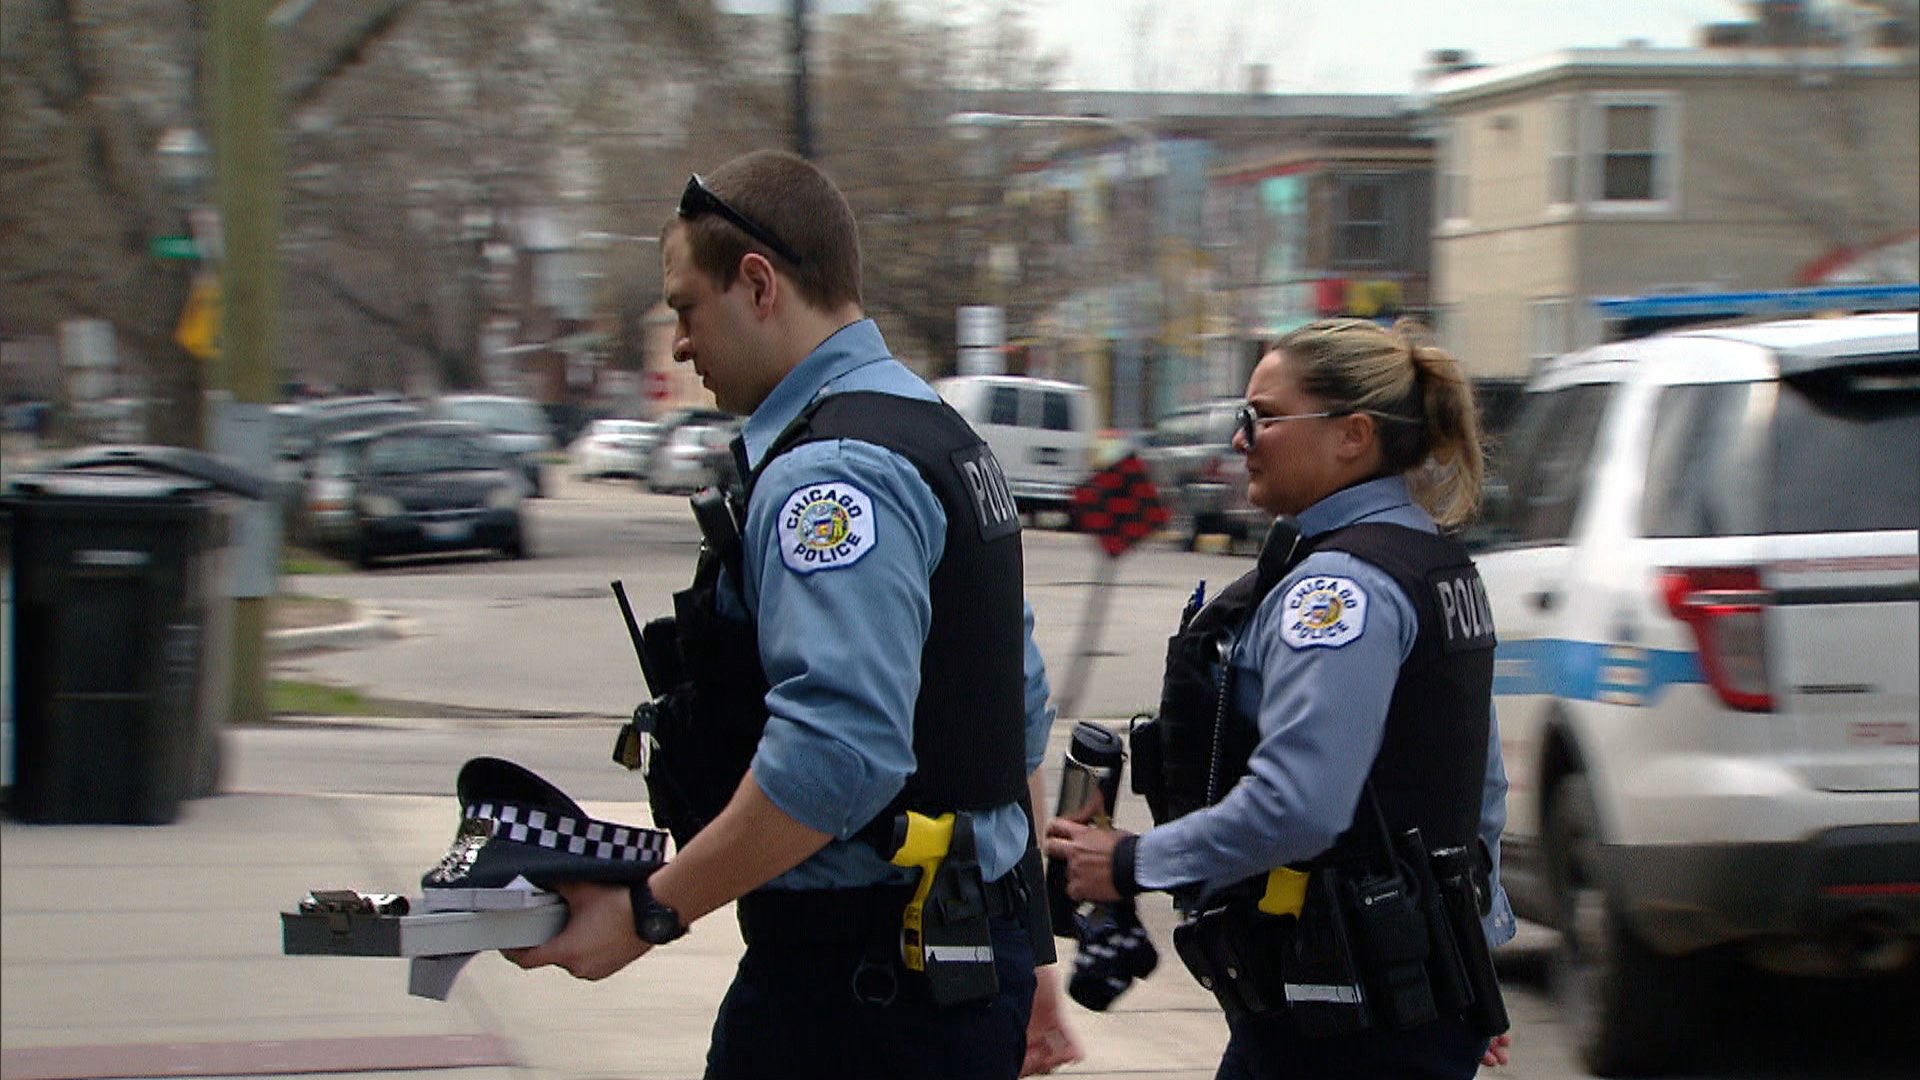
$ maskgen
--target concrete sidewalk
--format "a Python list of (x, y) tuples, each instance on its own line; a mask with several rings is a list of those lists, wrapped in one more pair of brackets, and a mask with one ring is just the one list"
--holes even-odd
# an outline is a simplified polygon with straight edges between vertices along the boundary
[[(557, 971), (522, 972), (494, 953), (474, 958), (446, 1003), (408, 997), (403, 959), (283, 957), (278, 917), (310, 889), (335, 887), (417, 894), (418, 876), (445, 851), (455, 820), (451, 798), (248, 792), (188, 802), (176, 824), (162, 827), (0, 825), (0, 1079), (13, 1080), (123, 1076), (380, 1076), (399, 1070), (430, 1069), (450, 1080), (700, 1076), (713, 1015), (742, 948), (730, 909), (701, 920), (690, 935), (600, 984), (580, 983)], [(1161, 973), (1133, 988), (1108, 1015), (1073, 1008), (1076, 1027), (1095, 1059), (1061, 1075), (1196, 1080), (1213, 1075), (1225, 1028), (1210, 998), (1164, 954)], [(645, 804), (599, 802), (586, 809), (606, 819), (645, 823)]]

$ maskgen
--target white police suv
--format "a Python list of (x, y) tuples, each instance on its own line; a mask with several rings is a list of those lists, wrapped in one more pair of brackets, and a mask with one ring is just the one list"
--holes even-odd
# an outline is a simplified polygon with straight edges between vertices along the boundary
[(1693, 1029), (1681, 1020), (1700, 1000), (1701, 955), (1710, 950), (1776, 971), (1823, 976), (1881, 973), (1910, 965), (1920, 953), (1920, 340), (1913, 311), (1681, 331), (1599, 347), (1553, 360), (1529, 384), (1489, 499), (1488, 546), (1477, 554), (1499, 627), (1495, 693), (1511, 790), (1502, 874), (1521, 916), (1562, 929), (1562, 987), (1586, 1064), (1606, 1076), (1672, 1065)]

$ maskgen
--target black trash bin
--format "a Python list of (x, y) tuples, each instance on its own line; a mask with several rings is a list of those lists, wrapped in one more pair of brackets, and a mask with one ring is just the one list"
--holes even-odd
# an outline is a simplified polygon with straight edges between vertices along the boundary
[(199, 452), (166, 447), (112, 447), (72, 455), (43, 471), (16, 477), (4, 497), (12, 532), (14, 731), (12, 817), (29, 822), (167, 823), (177, 817), (180, 801), (193, 796), (217, 734), (207, 722), (209, 657), (224, 651), (226, 560), (234, 496), (261, 498), (266, 486), (255, 476)]

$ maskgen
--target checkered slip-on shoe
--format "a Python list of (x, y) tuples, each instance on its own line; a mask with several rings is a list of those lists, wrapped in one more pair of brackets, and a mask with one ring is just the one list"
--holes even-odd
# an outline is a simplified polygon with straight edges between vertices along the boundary
[(519, 876), (544, 889), (561, 882), (586, 881), (626, 883), (644, 879), (667, 860), (668, 834), (663, 831), (595, 820), (559, 789), (520, 765), (498, 758), (480, 757), (466, 761), (457, 778), (457, 793), (462, 809), (461, 823), (447, 854), (421, 878), (423, 889), (479, 889), (504, 887)]

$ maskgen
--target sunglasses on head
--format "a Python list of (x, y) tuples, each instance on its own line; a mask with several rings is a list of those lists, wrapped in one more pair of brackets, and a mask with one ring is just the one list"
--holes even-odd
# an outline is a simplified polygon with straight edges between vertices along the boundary
[(1261, 416), (1250, 402), (1242, 406), (1238, 411), (1236, 430), (1247, 447), (1252, 448), (1259, 429), (1283, 421), (1319, 418), (1335, 418), (1353, 415), (1354, 409), (1336, 409), (1307, 413)]
[(706, 186), (699, 174), (690, 174), (676, 210), (677, 216), (683, 219), (692, 219), (711, 214), (719, 216), (791, 264), (800, 265), (803, 261), (794, 251), (771, 232), (728, 204)]

